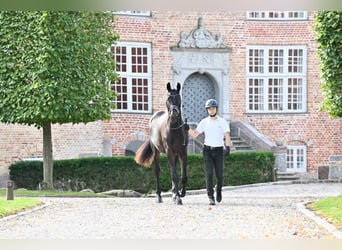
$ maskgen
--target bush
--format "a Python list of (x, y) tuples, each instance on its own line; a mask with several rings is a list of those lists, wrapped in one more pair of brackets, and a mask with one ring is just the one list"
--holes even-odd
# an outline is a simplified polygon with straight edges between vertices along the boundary
[[(155, 190), (155, 183), (154, 168), (146, 168), (136, 164), (132, 156), (126, 157), (105, 157), (59, 160), (54, 161), (53, 177), (54, 176), (55, 189), (78, 191), (85, 188), (89, 188), (97, 192), (101, 192), (113, 189), (129, 189), (144, 193), (149, 193)], [(274, 156), (272, 152), (236, 152), (225, 158), (224, 181), (224, 186), (235, 185), (239, 185), (272, 181), (272, 171), (274, 167)], [(24, 161), (15, 163), (10, 166), (10, 178), (14, 181), (17, 188), (26, 188), (32, 190), (37, 189), (43, 180), (43, 163), (40, 161)], [(201, 189), (205, 188), (205, 179), (203, 157), (199, 154), (188, 155), (188, 165), (187, 169), (188, 183), (187, 190)], [(161, 166), (160, 179), (160, 184), (162, 191), (168, 191), (172, 188), (170, 170), (167, 164), (167, 160), (165, 155), (161, 155), (160, 166)], [(181, 179), (180, 163), (178, 164), (178, 173)]]

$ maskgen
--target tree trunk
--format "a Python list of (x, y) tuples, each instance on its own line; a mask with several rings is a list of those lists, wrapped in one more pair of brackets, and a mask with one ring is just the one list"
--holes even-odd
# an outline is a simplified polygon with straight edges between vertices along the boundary
[(53, 161), (52, 144), (51, 127), (51, 123), (49, 122), (44, 122), (42, 128), (43, 126), (43, 172), (44, 182), (43, 189), (53, 190)]

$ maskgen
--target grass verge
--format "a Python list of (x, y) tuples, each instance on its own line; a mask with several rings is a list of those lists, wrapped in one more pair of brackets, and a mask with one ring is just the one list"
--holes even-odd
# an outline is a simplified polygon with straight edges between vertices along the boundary
[[(48, 191), (38, 190), (33, 190), (17, 189), (19, 190), (14, 190), (14, 196), (23, 197), (114, 197), (112, 196), (111, 196), (99, 193), (83, 192), (73, 192), (67, 191), (63, 192), (55, 191), (46, 190)], [(0, 197), (4, 196), (5, 198), (6, 194), (6, 190), (2, 189), (1, 191), (0, 189)]]
[(0, 218), (14, 214), (18, 213), (27, 209), (35, 207), (42, 204), (42, 203), (39, 199), (35, 198), (20, 198), (12, 200), (8, 200), (4, 198), (0, 198)]
[(309, 204), (308, 207), (316, 213), (320, 215), (320, 216), (340, 230), (342, 230), (342, 196), (337, 196), (335, 197), (330, 197), (319, 200)]

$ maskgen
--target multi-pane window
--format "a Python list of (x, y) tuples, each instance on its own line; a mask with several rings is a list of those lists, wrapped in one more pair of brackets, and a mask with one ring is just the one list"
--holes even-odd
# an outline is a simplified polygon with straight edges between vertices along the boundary
[(282, 111), (283, 109), (283, 79), (271, 78), (269, 79), (268, 80), (268, 95), (267, 93), (268, 101), (268, 110), (271, 111)]
[(306, 20), (308, 19), (308, 15), (307, 11), (248, 11), (247, 14), (247, 19), (250, 20)]
[(247, 57), (246, 61), (247, 63), (247, 111), (251, 113), (278, 112), (306, 112), (306, 46), (249, 46), (246, 53)]
[(119, 81), (111, 84), (111, 87), (118, 95), (116, 102), (116, 111), (135, 112), (151, 112), (151, 97), (152, 99), (151, 85), (152, 74), (151, 67), (151, 49), (150, 44), (144, 43), (119, 43), (111, 48), (114, 55), (114, 58), (116, 62), (116, 70), (120, 77)]
[(287, 171), (290, 172), (306, 172), (306, 147), (304, 146), (288, 146), (287, 153)]
[(264, 51), (263, 49), (257, 50), (259, 49), (253, 49), (255, 50), (251, 50), (247, 51), (249, 52), (249, 72), (254, 72), (265, 73), (263, 72), (264, 68)]
[(264, 79), (259, 79), (255, 78), (253, 79), (249, 79), (249, 84), (248, 82), (249, 87), (248, 91), (248, 96), (249, 110), (264, 110)]

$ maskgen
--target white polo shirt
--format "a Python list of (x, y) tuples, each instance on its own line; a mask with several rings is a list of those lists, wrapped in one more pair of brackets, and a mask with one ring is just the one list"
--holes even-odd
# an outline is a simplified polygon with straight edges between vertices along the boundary
[(217, 119), (210, 119), (210, 117), (207, 117), (201, 120), (196, 129), (199, 133), (203, 133), (204, 132), (205, 137), (204, 144), (208, 146), (215, 147), (219, 147), (224, 146), (224, 133), (226, 132), (230, 132), (230, 130), (229, 125), (227, 121), (221, 117), (217, 116)]

